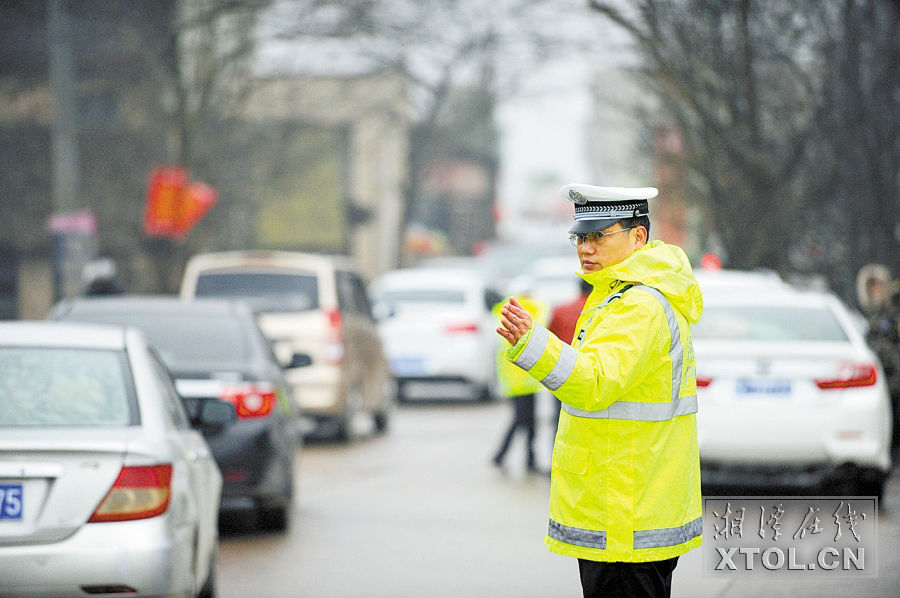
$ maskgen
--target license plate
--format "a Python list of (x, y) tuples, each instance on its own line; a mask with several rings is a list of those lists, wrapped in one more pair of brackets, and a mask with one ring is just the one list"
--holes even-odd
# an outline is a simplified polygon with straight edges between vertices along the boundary
[(17, 521), (22, 520), (23, 492), (23, 488), (22, 484), (0, 484), (0, 520), (6, 520)]
[(424, 359), (416, 357), (407, 357), (403, 358), (396, 358), (391, 360), (391, 367), (395, 375), (400, 376), (420, 376), (426, 373)]
[(791, 395), (792, 387), (790, 380), (738, 380), (736, 391), (738, 395), (749, 395), (779, 397), (787, 397)]

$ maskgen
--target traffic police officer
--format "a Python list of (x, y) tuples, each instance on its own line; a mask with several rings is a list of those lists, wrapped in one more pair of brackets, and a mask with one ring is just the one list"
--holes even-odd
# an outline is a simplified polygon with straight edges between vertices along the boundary
[(545, 542), (550, 551), (578, 558), (584, 596), (669, 596), (677, 557), (701, 544), (702, 514), (696, 416), (696, 371), (689, 324), (699, 321), (703, 306), (701, 292), (686, 255), (679, 247), (648, 239), (650, 227), (648, 201), (658, 193), (654, 188), (599, 187), (575, 184), (561, 188), (563, 197), (575, 203), (575, 222), (569, 234), (583, 267), (579, 275), (594, 288), (577, 323), (573, 344), (566, 344), (537, 322), (514, 298), (502, 308), (498, 333), (510, 343), (506, 356), (545, 386), (564, 404), (553, 453), (549, 527)]

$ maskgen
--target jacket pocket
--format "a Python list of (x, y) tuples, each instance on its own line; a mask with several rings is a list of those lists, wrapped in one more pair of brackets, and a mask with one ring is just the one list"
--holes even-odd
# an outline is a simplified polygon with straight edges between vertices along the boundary
[(565, 471), (579, 475), (584, 475), (587, 471), (590, 461), (590, 451), (579, 447), (569, 445), (563, 442), (558, 442), (553, 452), (553, 467)]

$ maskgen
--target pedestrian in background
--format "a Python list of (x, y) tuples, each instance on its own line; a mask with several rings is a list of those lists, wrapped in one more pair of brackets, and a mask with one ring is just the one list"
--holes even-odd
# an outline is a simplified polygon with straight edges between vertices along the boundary
[(685, 253), (678, 247), (649, 239), (649, 199), (657, 195), (656, 189), (567, 185), (561, 189), (562, 196), (576, 204), (570, 238), (578, 253), (584, 279), (594, 288), (578, 321), (573, 344), (565, 343), (535, 320), (521, 303), (512, 298), (502, 309), (498, 333), (510, 343), (506, 357), (543, 383), (563, 404), (552, 460), (550, 518), (545, 544), (553, 552), (578, 558), (584, 597), (668, 597), (678, 556), (702, 544), (702, 511), (696, 417), (696, 373), (690, 326), (702, 314), (702, 295)]
[[(496, 371), (500, 396), (512, 402), (513, 412), (512, 420), (507, 428), (500, 445), (492, 460), (496, 466), (501, 467), (506, 454), (517, 431), (524, 433), (526, 438), (526, 471), (534, 473), (539, 472), (534, 451), (534, 442), (536, 435), (536, 394), (542, 387), (540, 383), (506, 359), (506, 343), (498, 343), (498, 349), (496, 353)], [(546, 322), (547, 305), (530, 296), (535, 282), (529, 277), (521, 276), (514, 279), (510, 284), (510, 296), (515, 296), (518, 303), (526, 307), (538, 322)], [(499, 318), (504, 303), (499, 303), (492, 308), (494, 315)]]

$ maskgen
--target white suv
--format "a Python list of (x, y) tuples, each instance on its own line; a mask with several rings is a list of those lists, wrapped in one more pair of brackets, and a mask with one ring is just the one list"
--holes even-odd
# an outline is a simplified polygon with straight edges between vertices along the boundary
[(386, 430), (396, 394), (396, 388), (372, 317), (364, 283), (351, 261), (344, 257), (281, 251), (237, 251), (199, 254), (191, 258), (187, 264), (180, 292), (182, 298), (207, 297), (235, 297), (247, 300), (257, 313), (260, 327), (272, 343), (273, 351), (286, 370), (286, 375), (303, 414), (322, 423), (334, 423), (337, 438), (346, 440), (350, 436), (355, 415), (360, 412), (371, 413), (378, 431)]

